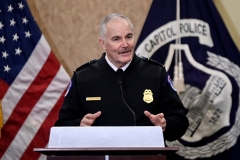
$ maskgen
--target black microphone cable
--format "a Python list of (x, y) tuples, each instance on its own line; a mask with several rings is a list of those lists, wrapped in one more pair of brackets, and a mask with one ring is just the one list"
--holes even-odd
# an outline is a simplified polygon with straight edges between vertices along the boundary
[(120, 87), (122, 98), (122, 99), (124, 103), (132, 113), (134, 117), (134, 126), (136, 126), (136, 114), (135, 113), (131, 108), (126, 102), (123, 95), (122, 82), (121, 78), (120, 80), (119, 78), (118, 81)]

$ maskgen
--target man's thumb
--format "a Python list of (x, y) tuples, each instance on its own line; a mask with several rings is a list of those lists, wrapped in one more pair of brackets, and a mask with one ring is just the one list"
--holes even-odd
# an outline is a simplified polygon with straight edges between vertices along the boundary
[(150, 115), (152, 114), (148, 111), (144, 111), (144, 114), (148, 117), (152, 116)]
[(94, 112), (93, 117), (95, 119), (97, 118), (101, 115), (101, 111), (99, 111), (95, 113)]

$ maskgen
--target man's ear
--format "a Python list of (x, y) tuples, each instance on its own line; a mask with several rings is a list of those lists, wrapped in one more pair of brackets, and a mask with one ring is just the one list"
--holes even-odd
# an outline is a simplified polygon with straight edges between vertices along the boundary
[(101, 46), (105, 51), (106, 49), (106, 47), (104, 39), (100, 38), (99, 37), (99, 42)]

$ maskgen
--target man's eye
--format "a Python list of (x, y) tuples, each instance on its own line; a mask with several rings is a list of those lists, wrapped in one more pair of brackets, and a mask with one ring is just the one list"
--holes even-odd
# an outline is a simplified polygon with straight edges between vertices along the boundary
[(127, 38), (130, 39), (134, 36), (132, 35), (128, 35)]

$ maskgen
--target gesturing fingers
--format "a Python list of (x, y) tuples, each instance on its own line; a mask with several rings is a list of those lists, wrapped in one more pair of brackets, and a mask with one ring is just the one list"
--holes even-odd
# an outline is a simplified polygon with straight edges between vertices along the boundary
[(80, 126), (90, 126), (94, 123), (95, 119), (99, 117), (101, 114), (101, 112), (99, 111), (93, 114), (86, 114), (81, 121)]
[(149, 112), (148, 111), (144, 111), (144, 113), (155, 126), (161, 126), (163, 130), (164, 131), (166, 127), (166, 119), (164, 118), (164, 114), (162, 113), (160, 113), (156, 115), (152, 114)]

